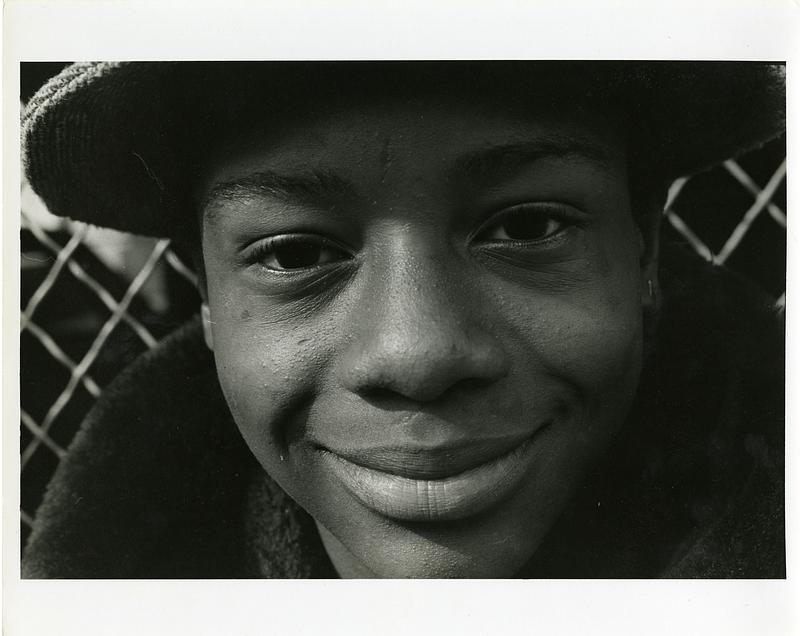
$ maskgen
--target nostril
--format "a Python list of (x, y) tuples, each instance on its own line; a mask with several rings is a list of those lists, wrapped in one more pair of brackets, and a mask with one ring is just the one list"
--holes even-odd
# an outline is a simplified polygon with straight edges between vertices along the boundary
[(399, 399), (397, 398), (403, 397), (397, 392), (387, 388), (377, 387), (373, 387), (369, 388), (365, 388), (359, 391), (360, 395), (367, 400), (377, 402), (384, 402)]
[(448, 393), (453, 392), (460, 392), (466, 394), (478, 392), (487, 387), (495, 382), (495, 378), (464, 378), (453, 385), (448, 389)]
[(464, 378), (446, 387), (437, 387), (429, 386), (426, 391), (419, 388), (415, 390), (399, 390), (378, 386), (364, 387), (357, 392), (365, 401), (385, 409), (407, 409), (410, 405), (445, 400), (461, 396), (474, 395), (492, 384), (492, 380), (479, 378)]
[(417, 409), (420, 401), (413, 399), (391, 389), (375, 387), (362, 389), (356, 392), (366, 403), (378, 409), (385, 411), (404, 411)]

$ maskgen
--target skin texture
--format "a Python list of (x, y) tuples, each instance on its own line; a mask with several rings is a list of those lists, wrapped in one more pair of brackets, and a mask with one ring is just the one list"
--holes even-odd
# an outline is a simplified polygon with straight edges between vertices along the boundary
[[(490, 107), (428, 95), (416, 99), (358, 105), (332, 104), (270, 133), (256, 126), (248, 137), (232, 139), (210, 156), (199, 190), (203, 220), (207, 342), (214, 350), (221, 386), (243, 437), (265, 470), (315, 518), (333, 563), (343, 576), (418, 577), (507, 577), (524, 566), (626, 416), (636, 391), (642, 360), (642, 320), (654, 271), (631, 211), (624, 144), (607, 123), (585, 114), (493, 113)], [(467, 459), (498, 440), (528, 439), (519, 482), (498, 501), (470, 509), (469, 488), (455, 493), (467, 502), (455, 519), (426, 518), (411, 505), (411, 519), (372, 507), (353, 493), (329, 459), (339, 453), (372, 456), (389, 472), (417, 457), (424, 470), (439, 461), (427, 451), (465, 447)], [(321, 237), (328, 241), (312, 265), (285, 271), (280, 264)], [(288, 236), (277, 252), (269, 237)]]

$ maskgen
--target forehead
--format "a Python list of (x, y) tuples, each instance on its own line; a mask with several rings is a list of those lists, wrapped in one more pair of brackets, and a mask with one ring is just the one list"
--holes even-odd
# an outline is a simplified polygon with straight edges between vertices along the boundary
[(409, 173), (447, 180), (490, 180), (515, 171), (520, 165), (548, 159), (595, 164), (598, 169), (625, 162), (625, 138), (617, 122), (600, 109), (579, 101), (558, 98), (543, 88), (538, 100), (530, 94), (523, 100), (515, 100), (508, 94), (486, 94), (468, 90), (425, 87), (404, 94), (367, 90), (333, 94), (313, 105), (301, 104), (297, 110), (265, 110), (218, 132), (215, 143), (208, 146), (202, 162), (201, 194), (206, 195), (217, 185), (232, 179), (240, 179), (255, 171), (272, 171), (287, 175), (314, 172), (336, 173), (357, 180), (376, 177), (384, 187), (391, 187), (391, 176)]

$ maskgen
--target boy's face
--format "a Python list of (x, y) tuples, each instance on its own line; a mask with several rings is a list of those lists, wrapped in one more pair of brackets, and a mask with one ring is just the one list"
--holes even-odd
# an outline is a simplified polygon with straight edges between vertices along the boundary
[(221, 386), (243, 437), (265, 470), (315, 518), (339, 572), (392, 577), (501, 577), (513, 575), (528, 560), (626, 416), (637, 388), (642, 354), (642, 304), (648, 288), (640, 237), (631, 213), (624, 146), (600, 120), (491, 111), (485, 104), (428, 97), (401, 102), (330, 106), (274, 131), (232, 140), (210, 160), (204, 185), (203, 242), (210, 329)]

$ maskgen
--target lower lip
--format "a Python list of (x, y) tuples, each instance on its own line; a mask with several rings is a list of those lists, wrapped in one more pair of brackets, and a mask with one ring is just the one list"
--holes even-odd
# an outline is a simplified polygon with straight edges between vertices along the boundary
[(387, 517), (405, 521), (446, 521), (463, 519), (483, 512), (510, 496), (520, 483), (531, 465), (534, 455), (534, 439), (530, 438), (507, 454), (466, 471), (446, 478), (433, 480), (415, 479), (384, 472), (355, 464), (327, 450), (320, 451), (327, 465), (346, 488), (367, 507)]

